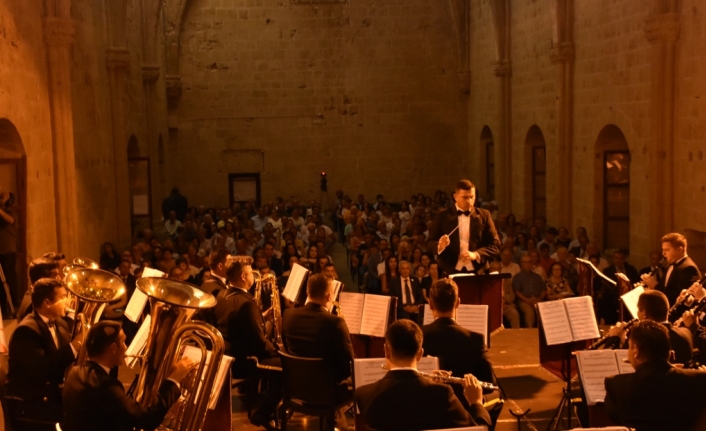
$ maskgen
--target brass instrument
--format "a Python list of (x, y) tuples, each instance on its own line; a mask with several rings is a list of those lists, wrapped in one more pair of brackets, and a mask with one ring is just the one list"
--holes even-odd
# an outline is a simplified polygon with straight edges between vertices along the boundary
[[(68, 283), (68, 275), (73, 271), (80, 269), (99, 269), (99, 265), (93, 260), (86, 258), (79, 258), (74, 259), (73, 263), (65, 265), (62, 270), (64, 278), (64, 283)], [(81, 309), (80, 299), (69, 291), (69, 305), (67, 308), (67, 313), (74, 314)], [(75, 316), (69, 316), (73, 318)]]
[[(612, 336), (606, 335), (605, 335), (599, 339), (592, 344), (586, 349), (588, 350), (595, 350), (604, 345), (611, 337)], [(621, 329), (624, 331), (626, 331), (630, 329), (633, 325), (639, 321), (639, 319), (632, 319)]]
[[(439, 375), (422, 372), (417, 370), (417, 373), (421, 376), (436, 382), (450, 384), (459, 384), (464, 385), (465, 379), (463, 378), (450, 376)], [(491, 383), (479, 381), (481, 388), (489, 390), (498, 390), (498, 387)], [(389, 369), (384, 363), (382, 368), (387, 370)]]
[[(193, 314), (198, 310), (215, 306), (216, 300), (213, 296), (188, 283), (169, 279), (150, 277), (138, 279), (136, 287), (149, 297), (151, 312), (151, 325), (133, 394), (136, 401), (143, 407), (149, 406), (157, 396), (160, 386), (182, 354), (187, 342), (196, 345), (201, 351), (201, 360), (196, 370), (182, 385), (182, 398), (169, 413), (168, 423), (162, 424), (168, 429), (178, 431), (197, 431), (201, 429), (206, 415), (209, 399), (225, 349), (224, 341), (220, 332), (212, 326), (203, 322), (189, 321)], [(208, 349), (204, 338), (208, 339), (212, 346), (209, 360)], [(204, 369), (208, 364), (207, 371), (204, 376)]]
[(271, 295), (271, 304), (274, 333), (274, 343), (278, 346), (281, 351), (284, 351), (282, 336), (282, 317), (280, 299), (279, 290), (277, 285), (275, 276), (271, 274), (266, 274), (272, 278)]
[(254, 277), (255, 283), (255, 288), (254, 292), (253, 297), (256, 303), (262, 312), (263, 305), (261, 296), (262, 294), (262, 275), (257, 269), (252, 271)]
[(339, 317), (344, 318), (344, 316), (342, 308), (340, 304), (340, 301), (332, 301), (332, 305), (333, 305), (332, 309), (332, 313), (335, 308), (336, 311), (336, 315)]
[(125, 293), (126, 287), (122, 280), (115, 274), (98, 269), (84, 268), (71, 270), (65, 277), (66, 288), (72, 295), (72, 299), (77, 305), (67, 307), (67, 311), (72, 312), (78, 311), (78, 305), (82, 305), (80, 312), (76, 315), (72, 338), (82, 335), (82, 346), (76, 358), (76, 364), (81, 365), (85, 361), (87, 354), (85, 347), (85, 342), (88, 332), (92, 325), (98, 322), (106, 304), (117, 299)]

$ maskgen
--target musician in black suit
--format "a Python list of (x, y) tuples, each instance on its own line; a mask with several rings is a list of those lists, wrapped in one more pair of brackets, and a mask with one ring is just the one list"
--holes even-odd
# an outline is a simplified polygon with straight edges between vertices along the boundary
[[(59, 265), (57, 261), (53, 259), (41, 257), (33, 260), (29, 265), (28, 269), (30, 284), (32, 285), (42, 278), (50, 278), (60, 280), (62, 279), (59, 269)], [(17, 318), (19, 324), (25, 316), (33, 311), (31, 297), (32, 289), (31, 287), (25, 292), (20, 306), (17, 312)]]
[[(329, 368), (334, 379), (338, 385), (336, 393), (336, 404), (348, 400), (352, 401), (353, 394), (350, 389), (351, 365), (353, 358), (353, 350), (348, 328), (344, 319), (328, 312), (334, 298), (333, 284), (330, 279), (323, 274), (314, 274), (307, 281), (307, 303), (302, 307), (289, 309), (284, 315), (283, 324), (283, 342), (288, 353), (297, 356), (311, 358), (322, 358)], [(336, 420), (340, 428), (347, 428), (345, 416), (346, 406), (342, 412), (338, 412)]]
[(656, 278), (658, 282), (663, 279), (664, 275), (664, 269), (661, 262), (662, 256), (660, 252), (651, 252), (649, 256), (649, 265), (639, 270), (639, 274), (640, 278), (643, 274), (652, 274)]
[(262, 364), (281, 367), (276, 347), (265, 335), (263, 314), (248, 289), (254, 282), (252, 267), (253, 259), (248, 256), (229, 256), (226, 261), (225, 273), (228, 278), (229, 288), (218, 296), (214, 311), (217, 329), (222, 333), (225, 343), (226, 353), (234, 358), (232, 369), (234, 378), (262, 377), (269, 385), (267, 397), (261, 406), (250, 418), (251, 423), (270, 429), (274, 427), (272, 420), (281, 397), (281, 373), (268, 372), (257, 368), (254, 361), (247, 358), (254, 357)]
[(210, 278), (202, 283), (201, 289), (211, 294), (216, 297), (221, 290), (227, 290), (227, 280), (225, 268), (226, 261), (230, 253), (224, 248), (220, 247), (213, 250), (210, 254), (208, 264), (210, 271)]
[(639, 431), (662, 431), (667, 430), (694, 431), (703, 429), (706, 410), (706, 372), (676, 368), (668, 363), (670, 347), (669, 337), (665, 327), (656, 322), (648, 321), (640, 321), (632, 327), (629, 342), (628, 357), (636, 373), (618, 375), (606, 378), (605, 382), (606, 394), (605, 403), (606, 411), (612, 421), (619, 425), (635, 428)]
[(126, 393), (122, 383), (109, 375), (109, 370), (124, 363), (127, 347), (125, 343), (126, 337), (118, 322), (111, 321), (102, 321), (92, 326), (87, 336), (86, 345), (88, 360), (82, 365), (73, 367), (68, 373), (63, 389), (63, 404), (64, 420), (62, 431), (126, 431), (134, 429), (154, 429), (160, 425), (172, 404), (181, 396), (180, 383), (195, 365), (187, 357), (178, 362), (167, 378), (161, 384), (156, 397), (148, 407), (143, 407)]
[[(451, 372), (452, 376), (462, 376), (466, 374), (473, 374), (479, 381), (496, 383), (492, 366), (486, 355), (487, 349), (483, 335), (467, 330), (455, 322), (455, 312), (460, 303), (457, 284), (452, 280), (447, 278), (438, 280), (432, 285), (429, 295), (429, 305), (434, 318), (433, 322), (422, 327), (423, 335), (423, 346), (425, 355), (438, 357), (440, 368)], [(453, 386), (457, 396), (463, 403), (462, 394), (462, 387), (458, 385)]]
[(416, 367), (423, 354), (422, 344), (423, 338), (422, 331), (414, 322), (404, 319), (395, 322), (386, 330), (385, 356), (389, 372), (379, 381), (356, 389), (356, 402), (361, 415), (367, 427), (378, 431), (399, 430), (411, 431), (463, 427), (478, 425), (490, 426), (491, 420), (482, 403), (482, 389), (476, 378), (469, 374), (465, 376), (464, 395), (471, 409), (466, 411), (449, 385), (434, 382), (418, 374)]
[(682, 290), (687, 289), (701, 278), (700, 272), (696, 264), (687, 256), (687, 241), (685, 237), (678, 233), (670, 233), (662, 237), (661, 241), (662, 245), (662, 252), (668, 264), (663, 281), (657, 281), (657, 279), (649, 275), (643, 275), (642, 280), (648, 288), (655, 289), (664, 292), (669, 301), (670, 306), (674, 305)]
[(464, 179), (457, 183), (454, 194), (455, 206), (441, 211), (437, 215), (431, 228), (429, 238), (434, 241), (438, 241), (437, 250), (439, 255), (438, 264), (446, 273), (451, 274), (462, 272), (476, 272), (486, 267), (488, 262), (498, 256), (501, 244), (490, 213), (486, 210), (474, 207), (476, 192), (475, 186), (468, 180)]
[(32, 300), (34, 311), (23, 319), (13, 333), (9, 345), (9, 369), (7, 378), (6, 393), (10, 414), (17, 430), (55, 430), (55, 422), (60, 422), (62, 418), (61, 386), (66, 370), (74, 360), (81, 345), (80, 336), (72, 341), (68, 324), (62, 318), (66, 313), (68, 293), (63, 283), (55, 279), (42, 278), (33, 285)]
[[(682, 364), (689, 365), (692, 359), (693, 353), (693, 336), (689, 329), (682, 327), (677, 327), (668, 322), (667, 318), (669, 311), (669, 306), (667, 298), (662, 292), (654, 290), (648, 290), (641, 294), (637, 302), (638, 314), (637, 318), (641, 321), (650, 320), (661, 324), (667, 329), (669, 337), (671, 349), (674, 353), (673, 362)], [(608, 335), (615, 338), (605, 343), (614, 349), (620, 347), (627, 348), (626, 332), (622, 329), (625, 324), (622, 323), (610, 328)], [(616, 339), (620, 336), (620, 342)]]
[(411, 277), (411, 266), (409, 262), (405, 261), (401, 261), (398, 266), (400, 276), (392, 279), (390, 283), (390, 296), (397, 298), (397, 319), (409, 319), (415, 321), (418, 319), (418, 306), (424, 303), (424, 300), (420, 282), (415, 277)]

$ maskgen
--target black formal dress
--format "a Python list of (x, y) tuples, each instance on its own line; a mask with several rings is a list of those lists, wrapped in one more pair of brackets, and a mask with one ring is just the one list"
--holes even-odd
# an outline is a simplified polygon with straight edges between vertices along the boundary
[(75, 358), (70, 342), (70, 331), (67, 323), (61, 319), (55, 319), (55, 330), (58, 346), (53, 337), (48, 326), (37, 313), (31, 313), (24, 318), (12, 334), (9, 345), (9, 366), (6, 389), (6, 396), (10, 410), (14, 419), (24, 426), (20, 429), (54, 429), (54, 423), (62, 421), (62, 403), (61, 388), (66, 370), (71, 365)]
[[(491, 216), (487, 210), (475, 207), (470, 217), (469, 251), (475, 251), (481, 255), (481, 263), (473, 262), (474, 270), (484, 269), (488, 262), (499, 255), (501, 244)], [(457, 264), (461, 246), (459, 232), (457, 228), (459, 221), (457, 208), (453, 206), (438, 213), (431, 228), (429, 238), (437, 242), (443, 234), (448, 234), (455, 230), (450, 236), (450, 245), (438, 256), (439, 267), (449, 274), (460, 272), (455, 269)]]
[(701, 274), (696, 264), (687, 256), (673, 264), (671, 274), (669, 266), (665, 271), (665, 281), (661, 281), (656, 285), (655, 289), (663, 292), (668, 298), (670, 306), (673, 306), (682, 290), (687, 289), (694, 283), (701, 279)]
[(491, 422), (489, 414), (481, 404), (473, 404), (469, 411), (465, 409), (449, 385), (437, 383), (422, 377), (414, 370), (391, 370), (379, 381), (356, 389), (356, 402), (365, 423), (369, 428), (379, 431), (405, 431), (428, 430), (480, 425), (490, 426)]
[(284, 315), (283, 326), (283, 342), (288, 353), (296, 356), (314, 358), (323, 358), (326, 363), (330, 365), (333, 375), (337, 382), (343, 381), (351, 376), (351, 363), (353, 359), (353, 351), (348, 328), (344, 319), (332, 314), (319, 304), (308, 302), (305, 306), (288, 310)]
[(635, 373), (617, 375), (605, 379), (606, 395), (605, 404), (607, 415), (617, 424), (634, 428), (638, 431), (692, 431), (703, 430), (706, 425), (706, 390), (706, 372), (694, 370), (676, 369), (663, 360), (641, 364)]
[(63, 388), (64, 406), (64, 422), (61, 430), (68, 431), (128, 431), (134, 428), (141, 429), (154, 429), (160, 425), (172, 404), (179, 398), (181, 392), (177, 384), (170, 380), (165, 380), (160, 387), (155, 400), (149, 407), (143, 407), (132, 398), (127, 395), (121, 382), (111, 376), (98, 364), (92, 361), (87, 361), (84, 365), (73, 367), (68, 374)]
[[(390, 296), (397, 298), (397, 319), (409, 319), (417, 322), (418, 318), (418, 313), (409, 313), (403, 309), (408, 305), (420, 305), (424, 303), (423, 293), (422, 295), (421, 285), (417, 278), (411, 276), (407, 279), (409, 283), (409, 287), (408, 289), (405, 280), (400, 277), (393, 278), (390, 282)], [(403, 301), (403, 297), (402, 293), (403, 289), (406, 289), (404, 298), (407, 302)], [(411, 291), (411, 298), (410, 295), (410, 289)]]

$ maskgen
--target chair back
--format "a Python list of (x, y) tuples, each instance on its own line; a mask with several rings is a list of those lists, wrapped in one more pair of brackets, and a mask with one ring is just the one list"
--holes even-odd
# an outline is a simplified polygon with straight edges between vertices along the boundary
[(322, 358), (303, 358), (279, 351), (283, 374), (283, 395), (285, 400), (297, 400), (307, 405), (319, 407), (331, 406), (335, 404), (334, 389), (336, 384), (330, 368)]

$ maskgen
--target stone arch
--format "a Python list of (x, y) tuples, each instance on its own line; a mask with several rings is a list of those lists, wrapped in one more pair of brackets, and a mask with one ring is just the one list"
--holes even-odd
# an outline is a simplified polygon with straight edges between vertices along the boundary
[(621, 129), (614, 124), (607, 124), (599, 132), (595, 142), (594, 175), (596, 187), (594, 195), (596, 238), (601, 239), (601, 245), (604, 250), (610, 250), (618, 248), (629, 249), (630, 241), (630, 200), (631, 154), (627, 139)]
[(528, 130), (525, 139), (525, 150), (526, 171), (529, 177), (526, 184), (531, 185), (527, 190), (528, 214), (531, 214), (533, 218), (541, 216), (546, 218), (547, 205), (546, 160), (546, 143), (542, 130), (534, 123)]
[(131, 158), (135, 158), (140, 156), (140, 150), (139, 143), (135, 135), (133, 133), (129, 138), (128, 142), (127, 151), (128, 159)]
[(480, 138), (480, 152), (481, 156), (480, 161), (480, 172), (482, 172), (481, 180), (482, 188), (482, 192), (481, 197), (484, 199), (489, 195), (495, 198), (495, 148), (493, 134), (489, 126), (485, 124), (481, 131)]

